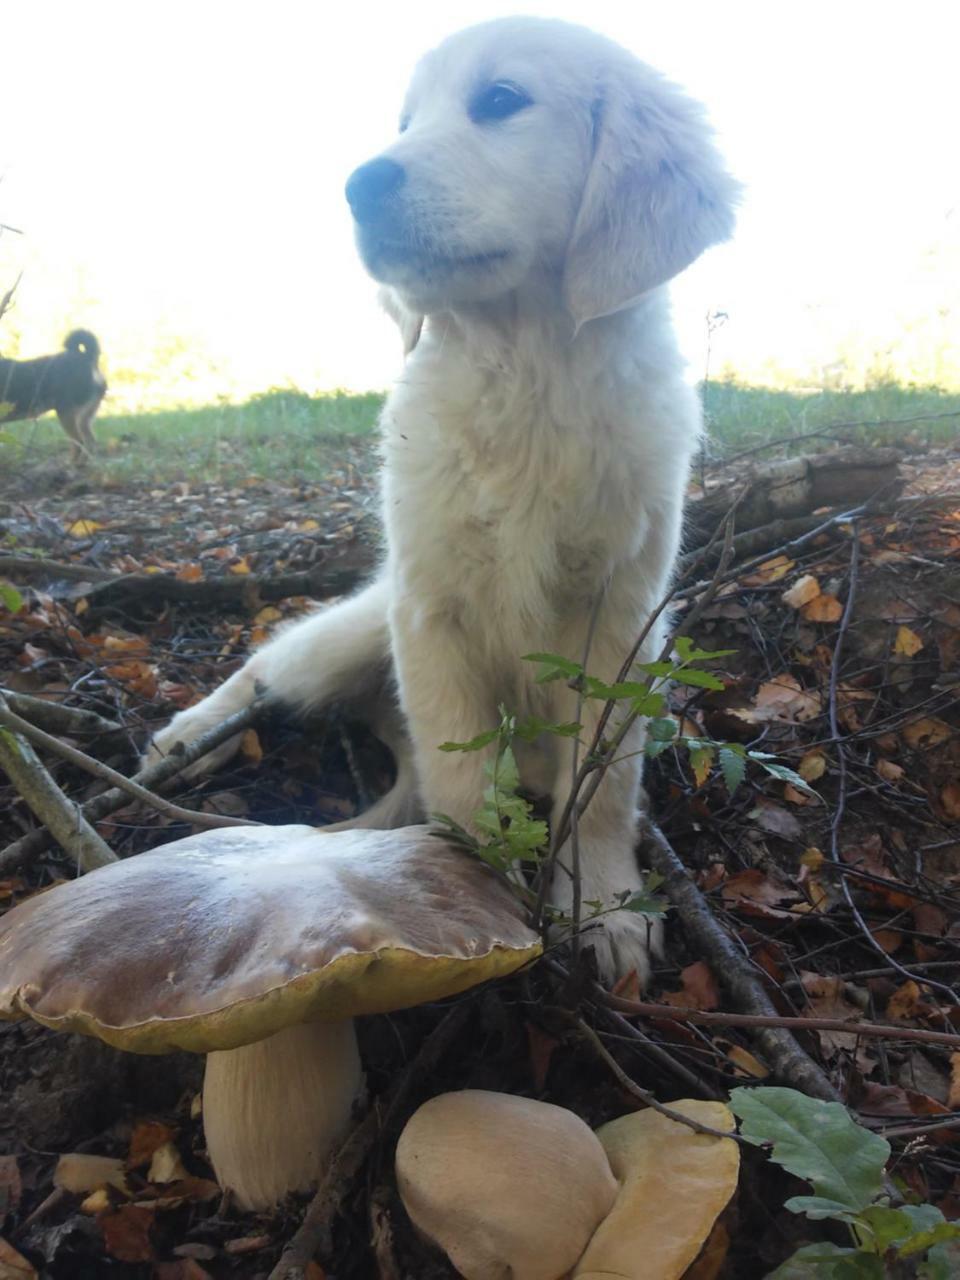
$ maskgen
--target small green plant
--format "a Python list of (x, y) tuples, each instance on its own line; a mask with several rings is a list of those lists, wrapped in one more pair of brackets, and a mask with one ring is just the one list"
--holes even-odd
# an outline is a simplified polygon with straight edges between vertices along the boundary
[[(717, 764), (731, 793), (744, 779), (748, 762), (754, 762), (772, 777), (787, 781), (808, 793), (811, 789), (801, 777), (766, 753), (683, 733), (680, 723), (668, 713), (667, 691), (671, 685), (717, 691), (724, 689), (723, 680), (700, 664), (729, 656), (734, 650), (709, 651), (698, 647), (686, 636), (676, 637), (674, 659), (634, 664), (633, 672), (640, 678), (609, 684), (587, 673), (583, 664), (553, 653), (532, 653), (523, 659), (538, 664), (537, 684), (563, 680), (583, 698), (603, 701), (618, 718), (608, 717), (609, 731), (596, 742), (583, 742), (586, 773), (610, 767), (627, 757), (618, 753), (625, 723), (640, 716), (648, 719), (644, 754), (652, 758), (672, 747), (687, 751), (697, 781), (702, 783)], [(552, 723), (533, 716), (522, 721), (501, 706), (499, 724), (468, 741), (442, 743), (441, 751), (474, 752), (494, 748), (484, 768), (488, 780), (481, 807), (474, 816), (475, 836), (444, 814), (433, 815), (462, 846), (481, 858), (513, 883), (519, 896), (531, 907), (544, 902), (538, 878), (550, 854), (548, 824), (535, 816), (531, 804), (522, 795), (513, 744), (518, 740), (531, 742), (543, 735), (578, 739), (583, 727), (578, 723)], [(643, 892), (624, 891), (611, 902), (586, 901), (590, 922), (614, 909), (661, 915), (667, 905), (656, 893), (661, 879), (648, 874)], [(556, 922), (561, 918), (554, 911), (549, 917)]]
[(770, 1275), (767, 1280), (884, 1280), (888, 1277), (917, 1277), (923, 1280), (947, 1280), (960, 1274), (960, 1224), (948, 1222), (939, 1209), (930, 1204), (905, 1204), (894, 1207), (885, 1193), (885, 1167), (891, 1153), (888, 1141), (857, 1124), (841, 1104), (814, 1099), (790, 1088), (738, 1088), (731, 1092), (730, 1105), (740, 1120), (740, 1135), (749, 1142), (770, 1147), (770, 1158), (789, 1172), (811, 1184), (815, 1194), (791, 1197), (785, 1208), (814, 1220), (832, 1220), (846, 1225), (851, 1243), (845, 1246), (824, 1242), (805, 1245)]

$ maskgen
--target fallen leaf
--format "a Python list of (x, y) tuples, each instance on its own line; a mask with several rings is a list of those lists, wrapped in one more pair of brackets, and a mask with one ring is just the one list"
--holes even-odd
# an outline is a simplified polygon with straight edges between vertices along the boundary
[(905, 625), (900, 625), (897, 630), (893, 651), (895, 655), (911, 657), (924, 648), (924, 641), (922, 637)]
[(251, 567), (246, 556), (239, 558), (235, 563), (230, 565), (228, 571), (232, 574), (242, 576), (251, 574)]
[(149, 1182), (156, 1184), (163, 1184), (172, 1183), (188, 1176), (179, 1151), (173, 1141), (167, 1141), (161, 1145), (154, 1151), (147, 1176)]
[[(807, 997), (807, 1011), (810, 1016), (855, 1024), (863, 1019), (863, 1010), (847, 998), (844, 982), (838, 978), (821, 975), (807, 971), (800, 971), (801, 984)], [(857, 1053), (859, 1064), (858, 1041), (856, 1034), (829, 1030), (818, 1030), (817, 1034), (826, 1057), (832, 1057), (841, 1051)], [(866, 1063), (868, 1069), (873, 1065)]]
[(263, 750), (257, 730), (251, 728), (246, 730), (241, 737), (240, 752), (244, 759), (255, 765), (259, 765), (263, 758)]
[(254, 622), (262, 626), (264, 626), (281, 620), (283, 616), (280, 610), (271, 604), (262, 608), (254, 617)]
[(900, 782), (904, 775), (904, 768), (892, 761), (882, 758), (877, 761), (875, 768), (878, 775), (885, 781), (892, 783)]
[(759, 796), (755, 806), (750, 812), (749, 816), (761, 829), (786, 839), (801, 839), (803, 834), (799, 822), (793, 813), (782, 805), (766, 797)]
[(751, 1053), (741, 1046), (734, 1043), (723, 1046), (724, 1055), (735, 1065), (735, 1074), (739, 1076), (745, 1076), (757, 1079), (763, 1079), (769, 1077), (770, 1069)]
[(0, 1280), (37, 1280), (37, 1273), (31, 1264), (12, 1246), (0, 1237)]
[(78, 519), (67, 526), (66, 532), (69, 537), (82, 538), (88, 537), (98, 530), (104, 527), (101, 523), (93, 520), (85, 519)]
[(105, 1186), (112, 1186), (126, 1194), (129, 1190), (122, 1161), (118, 1158), (82, 1153), (66, 1153), (59, 1158), (53, 1174), (53, 1182), (56, 1187), (77, 1194), (84, 1194)]
[(952, 735), (953, 730), (949, 724), (942, 720), (934, 717), (923, 717), (910, 722), (903, 726), (901, 733), (908, 746), (915, 749), (927, 750), (948, 740)]
[(899, 986), (887, 1003), (886, 1014), (889, 1019), (897, 1021), (915, 1017), (921, 998), (921, 992), (917, 983), (911, 979)]
[(956, 1052), (950, 1055), (951, 1078), (947, 1103), (947, 1108), (951, 1111), (960, 1110), (960, 1052)]
[(160, 1262), (154, 1264), (153, 1273), (153, 1280), (211, 1280), (210, 1273), (194, 1260), (189, 1258)]
[(742, 578), (742, 584), (749, 586), (764, 586), (782, 579), (793, 566), (794, 562), (786, 556), (781, 554), (759, 565), (754, 572)]
[(176, 572), (175, 576), (178, 580), (190, 582), (201, 581), (204, 577), (204, 571), (202, 566), (197, 563), (190, 563), (185, 565)]
[(944, 787), (940, 794), (940, 800), (945, 814), (948, 819), (953, 821), (960, 820), (960, 782), (951, 782)]
[(243, 1255), (262, 1250), (271, 1244), (272, 1238), (266, 1234), (249, 1237), (241, 1237), (226, 1241), (223, 1247), (225, 1253), (235, 1256)]
[(751, 914), (777, 919), (792, 918), (793, 912), (781, 908), (778, 904), (796, 898), (795, 892), (787, 886), (778, 883), (758, 868), (747, 868), (729, 879), (721, 887), (720, 892), (725, 902), (735, 909)]
[(735, 712), (739, 717), (755, 723), (773, 720), (785, 720), (791, 722), (802, 722), (812, 719), (820, 713), (822, 706), (822, 697), (815, 691), (805, 690), (796, 676), (785, 673), (760, 685), (754, 698), (752, 708)]
[(820, 594), (803, 606), (801, 613), (802, 617), (809, 621), (820, 623), (833, 623), (839, 621), (843, 613), (843, 606), (837, 597), (827, 594)]
[(94, 1216), (110, 1209), (114, 1205), (108, 1190), (103, 1186), (93, 1191), (81, 1202), (80, 1207), (81, 1212)]
[(800, 577), (793, 586), (783, 593), (781, 597), (783, 602), (794, 609), (798, 609), (817, 597), (820, 593), (820, 586), (818, 580), (812, 575), (807, 574)]
[(150, 1231), (154, 1221), (154, 1211), (138, 1205), (123, 1205), (117, 1209), (106, 1212), (98, 1216), (97, 1221), (103, 1233), (106, 1253), (120, 1261), (133, 1263), (153, 1261), (154, 1251), (150, 1239)]
[(704, 1011), (710, 1011), (719, 1008), (720, 1004), (719, 992), (715, 978), (709, 966), (704, 961), (697, 961), (684, 968), (681, 972), (682, 990), (666, 993), (662, 998), (664, 1003), (683, 1008), (692, 1008)]
[(814, 750), (807, 752), (800, 760), (797, 771), (804, 781), (811, 783), (821, 778), (827, 772), (828, 762), (826, 756), (822, 751)]
[(175, 1131), (172, 1127), (156, 1120), (140, 1121), (135, 1127), (130, 1139), (126, 1164), (128, 1169), (136, 1169), (148, 1165), (156, 1150), (173, 1139)]

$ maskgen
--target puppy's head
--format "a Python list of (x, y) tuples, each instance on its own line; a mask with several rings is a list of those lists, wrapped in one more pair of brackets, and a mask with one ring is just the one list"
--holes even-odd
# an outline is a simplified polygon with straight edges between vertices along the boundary
[(726, 175), (700, 108), (660, 75), (609, 40), (583, 28), (552, 20), (517, 18), (489, 22), (454, 35), (423, 59), (416, 71), (403, 108), (398, 139), (351, 175), (346, 187), (361, 255), (372, 276), (395, 291), (406, 310), (423, 313), (496, 298), (537, 277), (557, 282), (575, 324), (621, 310), (692, 262), (707, 246), (731, 234), (736, 184)]

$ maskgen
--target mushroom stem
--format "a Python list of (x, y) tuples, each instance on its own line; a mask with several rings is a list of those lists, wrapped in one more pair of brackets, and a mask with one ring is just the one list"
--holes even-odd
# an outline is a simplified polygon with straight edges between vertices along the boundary
[(291, 1192), (306, 1191), (317, 1182), (327, 1158), (349, 1128), (352, 1109), (363, 1088), (363, 1076), (352, 1019), (338, 1022), (295, 1024), (261, 1041), (230, 1050), (211, 1052), (207, 1055), (203, 1095), (204, 1126), (210, 1159), (221, 1186), (230, 1189), (241, 1209), (269, 1210)]

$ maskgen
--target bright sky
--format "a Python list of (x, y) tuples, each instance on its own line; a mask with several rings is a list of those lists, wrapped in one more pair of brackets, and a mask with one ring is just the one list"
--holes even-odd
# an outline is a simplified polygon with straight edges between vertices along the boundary
[(695, 374), (703, 372), (705, 312), (718, 307), (731, 317), (714, 341), (714, 369), (727, 359), (755, 374), (768, 359), (795, 370), (828, 362), (851, 337), (868, 353), (895, 338), (905, 320), (926, 315), (924, 331), (943, 337), (958, 321), (936, 313), (960, 295), (942, 266), (960, 239), (956, 41), (960, 17), (954, 0), (675, 0), (658, 4), (560, 0), (335, 1), (269, 0), (5, 0), (0, 88), (0, 220), (28, 233), (0, 236), (0, 292), (25, 267), (13, 324), (26, 354), (59, 344), (65, 325), (85, 323), (100, 332), (111, 367), (143, 368), (146, 355), (184, 338), (207, 374), (210, 395), (292, 382), (306, 387), (385, 386), (399, 364), (397, 340), (356, 260), (342, 187), (347, 173), (392, 137), (406, 79), (418, 55), (453, 29), (486, 17), (521, 11), (587, 21), (662, 69), (707, 103), (732, 168), (748, 188), (736, 239), (693, 267), (676, 286), (677, 321)]

